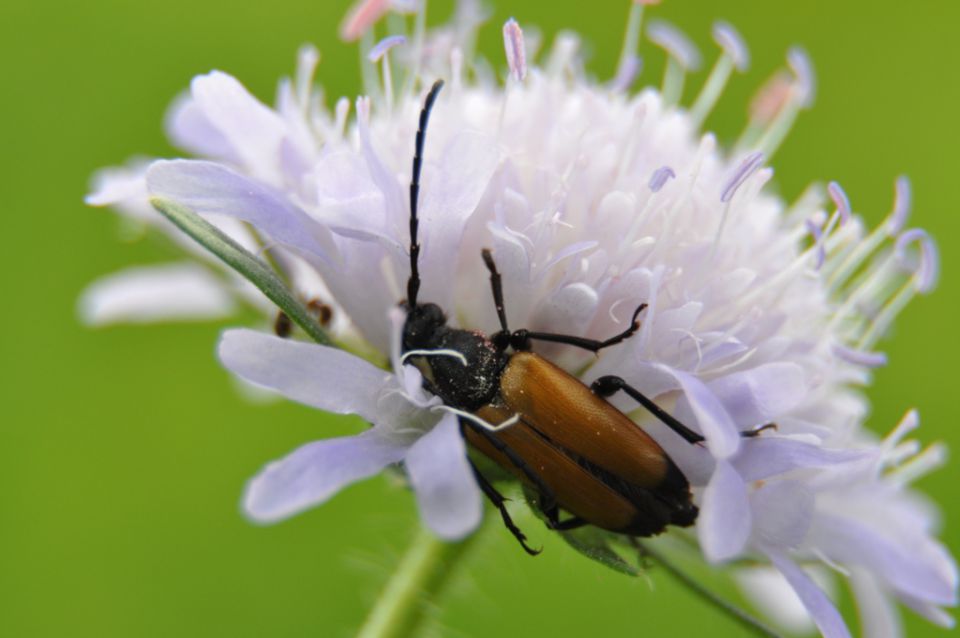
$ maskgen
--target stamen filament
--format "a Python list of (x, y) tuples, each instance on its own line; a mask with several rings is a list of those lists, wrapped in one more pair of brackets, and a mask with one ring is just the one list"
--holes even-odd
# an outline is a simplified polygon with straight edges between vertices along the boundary
[(685, 70), (676, 59), (671, 56), (668, 59), (665, 69), (661, 92), (665, 108), (677, 105), (682, 96), (685, 80)]
[(704, 85), (689, 112), (689, 116), (694, 129), (698, 130), (715, 106), (727, 83), (735, 67), (733, 59), (724, 52), (716, 61)]
[(623, 43), (617, 67), (617, 78), (633, 65), (637, 55), (639, 39), (641, 31), (642, 21), (644, 8), (644, 4), (639, 2), (633, 2), (629, 11)]

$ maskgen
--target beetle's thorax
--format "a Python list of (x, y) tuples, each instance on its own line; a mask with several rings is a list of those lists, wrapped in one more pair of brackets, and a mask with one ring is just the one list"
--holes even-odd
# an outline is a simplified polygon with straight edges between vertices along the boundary
[(442, 399), (445, 404), (471, 412), (491, 402), (497, 394), (499, 386), (499, 377), (508, 357), (481, 332), (452, 328), (446, 325), (446, 316), (436, 304), (419, 304), (409, 311), (403, 328), (402, 353), (413, 351), (447, 351), (436, 355), (418, 354), (410, 357), (409, 361), (418, 367), (423, 375), (426, 389)]

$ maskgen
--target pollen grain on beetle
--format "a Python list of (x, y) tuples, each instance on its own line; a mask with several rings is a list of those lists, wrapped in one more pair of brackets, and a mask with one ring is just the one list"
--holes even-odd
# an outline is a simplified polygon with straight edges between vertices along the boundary
[[(299, 341), (286, 321), (282, 337), (248, 329), (227, 330), (218, 349), (223, 364), (240, 378), (321, 410), (359, 415), (372, 425), (360, 435), (311, 442), (265, 467), (247, 486), (243, 508), (252, 519), (271, 523), (323, 502), (345, 486), (402, 462), (424, 523), (443, 539), (461, 539), (478, 528), (489, 491), (467, 453), (529, 425), (534, 416), (512, 411), (504, 385), (516, 352), (530, 350), (565, 376), (641, 422), (660, 461), (676, 466), (673, 521), (669, 534), (687, 534), (710, 564), (760, 558), (760, 566), (731, 567), (747, 592), (778, 601), (769, 612), (785, 622), (799, 604), (824, 636), (849, 636), (844, 620), (808, 569), (827, 566), (826, 579), (846, 578), (876, 635), (898, 635), (897, 601), (941, 625), (952, 622), (942, 608), (956, 604), (957, 572), (953, 558), (932, 534), (934, 511), (918, 507), (909, 483), (943, 463), (944, 451), (905, 439), (919, 421), (913, 410), (882, 440), (864, 428), (871, 368), (886, 363), (879, 342), (908, 300), (933, 288), (938, 268), (935, 244), (923, 230), (906, 228), (910, 183), (899, 177), (891, 213), (878, 228), (868, 229), (839, 183), (813, 184), (792, 203), (769, 189), (777, 150), (816, 92), (812, 66), (802, 50), (792, 49), (783, 68), (759, 89), (737, 143), (725, 148), (703, 126), (730, 81), (749, 64), (748, 48), (731, 25), (717, 23), (712, 66), (688, 103), (681, 96), (702, 55), (679, 29), (655, 22), (641, 44), (644, 2), (632, 2), (619, 70), (607, 84), (586, 76), (577, 35), (565, 31), (538, 51), (513, 19), (503, 27), (504, 52), (488, 63), (473, 47), (483, 16), (477, 2), (462, 0), (448, 25), (373, 38), (386, 11), (413, 3), (359, 2), (343, 26), (344, 36), (364, 42), (363, 96), (327, 107), (317, 84), (320, 55), (312, 46), (301, 49), (294, 77), (281, 81), (274, 108), (257, 101), (234, 77), (219, 71), (197, 76), (167, 118), (171, 140), (197, 159), (160, 160), (101, 172), (88, 202), (115, 208), (179, 237), (149, 208), (148, 197), (168, 199), (197, 211), (274, 268), (302, 299), (323, 299), (334, 338), (351, 351)], [(234, 275), (213, 278), (205, 268), (181, 266), (166, 279), (160, 269), (128, 273), (90, 288), (84, 302), (92, 321), (224, 315), (240, 303), (255, 305), (272, 325), (277, 309)], [(668, 59), (661, 85), (638, 87), (639, 47)], [(448, 377), (489, 398), (478, 408), (440, 389)], [(451, 343), (414, 347), (423, 326), (450, 326)], [(516, 475), (529, 488), (556, 491), (544, 477), (520, 467)], [(583, 476), (615, 484), (593, 460), (577, 457)], [(602, 418), (584, 432), (591, 443), (608, 435)], [(520, 385), (524, 405), (537, 402), (539, 389)], [(191, 256), (222, 269), (187, 241)], [(389, 371), (351, 352), (390, 362)], [(162, 300), (178, 301), (165, 317)], [(528, 465), (550, 469), (539, 456)]]

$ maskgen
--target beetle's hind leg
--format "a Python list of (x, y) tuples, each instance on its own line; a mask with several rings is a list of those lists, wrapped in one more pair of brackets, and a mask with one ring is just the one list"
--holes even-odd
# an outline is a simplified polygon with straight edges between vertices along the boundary
[(531, 548), (527, 543), (527, 538), (523, 532), (516, 525), (513, 521), (504, 503), (509, 500), (501, 494), (486, 478), (471, 460), (470, 464), (477, 482), (484, 494), (499, 511), (505, 527), (509, 530), (529, 555), (534, 556), (540, 554), (542, 550)]
[(563, 521), (559, 520), (559, 508), (554, 504), (550, 509), (543, 511), (548, 521), (548, 526), (551, 530), (560, 531), (567, 531), (579, 528), (589, 524), (589, 522), (577, 516), (573, 516)]
[[(591, 390), (599, 396), (606, 398), (621, 390), (635, 400), (676, 433), (690, 443), (695, 444), (703, 442), (705, 438), (689, 428), (661, 408), (653, 401), (647, 397), (620, 377), (609, 375), (597, 378), (591, 385)], [(742, 431), (741, 436), (748, 438), (756, 437), (762, 432), (768, 429), (777, 429), (775, 424), (769, 423), (752, 430)]]

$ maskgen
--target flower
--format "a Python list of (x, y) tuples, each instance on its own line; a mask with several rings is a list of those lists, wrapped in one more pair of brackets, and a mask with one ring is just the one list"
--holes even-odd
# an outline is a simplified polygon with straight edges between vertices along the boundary
[[(275, 110), (259, 102), (233, 77), (217, 71), (196, 78), (171, 117), (171, 137), (204, 159), (153, 162), (136, 192), (176, 201), (203, 214), (249, 223), (283, 254), (315, 271), (351, 326), (343, 331), (391, 362), (392, 374), (341, 350), (244, 331), (227, 331), (218, 349), (224, 365), (245, 380), (326, 411), (358, 414), (374, 426), (359, 436), (310, 443), (264, 469), (248, 486), (244, 508), (255, 520), (274, 521), (324, 501), (344, 485), (402, 461), (425, 522), (443, 538), (461, 538), (479, 524), (480, 499), (457, 427), (459, 415), (423, 390), (421, 375), (406, 362), (399, 341), (405, 282), (409, 274), (407, 186), (424, 80), (440, 75), (450, 81), (435, 110), (426, 143), (420, 204), (422, 299), (442, 306), (457, 326), (490, 331), (498, 324), (479, 251), (490, 247), (502, 274), (509, 325), (601, 339), (622, 331), (638, 301), (649, 304), (638, 334), (598, 356), (555, 344), (537, 350), (587, 383), (609, 373), (622, 377), (705, 437), (705, 445), (690, 445), (623, 396), (611, 399), (658, 440), (695, 488), (700, 515), (694, 532), (704, 557), (713, 564), (758, 557), (777, 571), (826, 637), (850, 635), (834, 605), (803, 567), (822, 564), (848, 577), (875, 635), (897, 635), (896, 600), (945, 625), (952, 622), (940, 607), (956, 605), (957, 565), (934, 537), (936, 516), (908, 487), (909, 477), (939, 465), (941, 453), (900, 439), (917, 422), (913, 414), (886, 440), (878, 441), (863, 425), (868, 405), (860, 390), (885, 358), (874, 346), (912, 296), (932, 290), (938, 272), (935, 244), (921, 229), (903, 230), (909, 210), (909, 183), (898, 179), (893, 210), (883, 226), (868, 232), (839, 184), (815, 185), (789, 205), (764, 188), (773, 173), (768, 164), (799, 113), (813, 102), (814, 78), (805, 54), (796, 48), (753, 103), (747, 128), (733, 149), (720, 149), (713, 135), (699, 130), (734, 70), (747, 66), (746, 47), (731, 26), (720, 23), (713, 32), (722, 51), (699, 95), (688, 108), (678, 102), (687, 71), (699, 64), (699, 54), (680, 32), (662, 23), (651, 26), (650, 38), (669, 55), (663, 87), (629, 91), (641, 66), (635, 50), (643, 3), (633, 3), (620, 71), (606, 87), (585, 78), (575, 35), (560, 35), (540, 65), (515, 21), (503, 27), (509, 73), (502, 84), (472, 50), (475, 3), (463, 3), (453, 26), (407, 38), (390, 37), (372, 48), (370, 59), (382, 75), (367, 74), (366, 96), (326, 110), (312, 84), (317, 57), (314, 49), (302, 49), (296, 79), (282, 83)], [(347, 23), (357, 37), (395, 4), (362, 1)], [(745, 440), (740, 432), (776, 422), (776, 429)], [(408, 72), (400, 89), (393, 85), (396, 69)]]
[(382, 471), (387, 466), (402, 461), (416, 494), (422, 518), (441, 538), (458, 539), (475, 530), (482, 516), (482, 502), (468, 461), (455, 414), (449, 412), (441, 417), (440, 400), (423, 392), (418, 369), (401, 363), (399, 334), (405, 317), (396, 309), (391, 315), (396, 338), (391, 353), (393, 375), (341, 349), (280, 339), (251, 330), (229, 330), (222, 337), (220, 348), (222, 362), (245, 380), (282, 391), (290, 398), (329, 412), (359, 415), (374, 426), (358, 436), (329, 439), (308, 444), (267, 467), (249, 483), (244, 501), (245, 511), (258, 522), (274, 522), (322, 502), (344, 486)]

